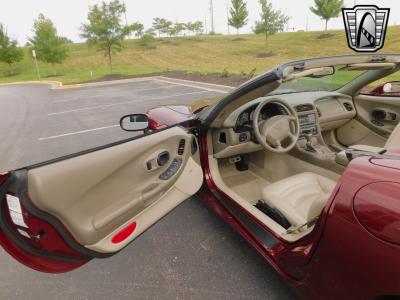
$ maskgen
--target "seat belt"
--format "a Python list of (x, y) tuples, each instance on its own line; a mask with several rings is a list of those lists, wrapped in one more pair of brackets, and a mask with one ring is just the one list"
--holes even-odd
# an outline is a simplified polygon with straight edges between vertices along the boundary
[(304, 224), (296, 226), (297, 227), (292, 227), (288, 229), (287, 229), (285, 234), (289, 234), (298, 233), (300, 232), (302, 228), (306, 227), (308, 228), (315, 224), (318, 220), (320, 216), (321, 215), (317, 215), (317, 216), (310, 220)]

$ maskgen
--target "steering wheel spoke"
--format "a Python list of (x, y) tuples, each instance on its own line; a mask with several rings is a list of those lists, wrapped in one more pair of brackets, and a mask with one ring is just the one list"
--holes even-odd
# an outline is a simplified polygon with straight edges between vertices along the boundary
[(276, 140), (274, 144), (274, 148), (278, 150), (282, 150), (284, 149), (282, 145), (282, 141), (280, 140)]

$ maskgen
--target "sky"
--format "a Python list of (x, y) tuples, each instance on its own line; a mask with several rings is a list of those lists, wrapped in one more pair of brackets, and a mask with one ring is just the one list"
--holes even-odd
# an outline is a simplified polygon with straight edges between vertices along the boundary
[[(32, 36), (32, 26), (35, 19), (41, 13), (50, 18), (58, 29), (59, 34), (77, 42), (82, 41), (79, 34), (81, 24), (87, 21), (88, 7), (100, 2), (99, 0), (0, 0), (0, 22), (6, 26), (8, 33), (22, 45), (27, 41), (27, 37)], [(209, 6), (210, 0), (124, 0), (127, 7), (127, 19), (129, 23), (138, 21), (144, 24), (146, 28), (151, 27), (153, 17), (163, 17), (175, 22), (202, 21), (207, 23), (209, 32), (211, 24)], [(272, 0), (273, 8), (281, 10), (291, 18), (286, 29), (290, 31), (305, 30), (322, 30), (325, 23), (308, 9), (313, 5), (314, 0)], [(400, 24), (400, 0), (345, 0), (345, 7), (351, 7), (355, 4), (374, 4), (382, 8), (391, 7), (389, 25), (395, 25)], [(228, 33), (227, 18), (227, 6), (230, 0), (214, 0), (214, 18), (216, 33)], [(244, 33), (250, 32), (259, 16), (260, 8), (258, 0), (246, 0), (249, 11), (249, 23), (240, 31)], [(343, 21), (340, 17), (330, 21), (328, 27), (332, 29), (343, 29)], [(230, 27), (230, 33), (235, 33), (234, 29)]]

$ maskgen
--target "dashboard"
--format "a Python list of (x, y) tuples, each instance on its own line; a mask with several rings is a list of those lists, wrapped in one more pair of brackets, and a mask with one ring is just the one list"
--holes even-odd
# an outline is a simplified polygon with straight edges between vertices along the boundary
[[(349, 96), (335, 92), (317, 91), (319, 92), (313, 92), (291, 93), (258, 98), (246, 103), (235, 110), (225, 119), (222, 127), (218, 128), (213, 131), (213, 137), (214, 157), (218, 158), (229, 157), (244, 153), (249, 153), (258, 151), (262, 149), (256, 140), (253, 130), (253, 123), (254, 113), (258, 105), (263, 101), (270, 98), (278, 98), (290, 104), (297, 112), (299, 118), (300, 128), (300, 139), (310, 135), (322, 138), (322, 133), (339, 127), (348, 122), (356, 116), (356, 112), (352, 98)], [(284, 107), (277, 103), (271, 102), (262, 109), (258, 120), (267, 120), (273, 116), (289, 114)]]

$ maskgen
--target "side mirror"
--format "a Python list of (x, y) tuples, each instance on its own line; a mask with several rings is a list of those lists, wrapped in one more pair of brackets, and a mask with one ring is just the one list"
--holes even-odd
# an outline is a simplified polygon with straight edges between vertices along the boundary
[(120, 126), (123, 130), (128, 131), (142, 131), (148, 129), (149, 124), (149, 120), (146, 114), (133, 114), (132, 115), (128, 115), (121, 118), (120, 121)]

